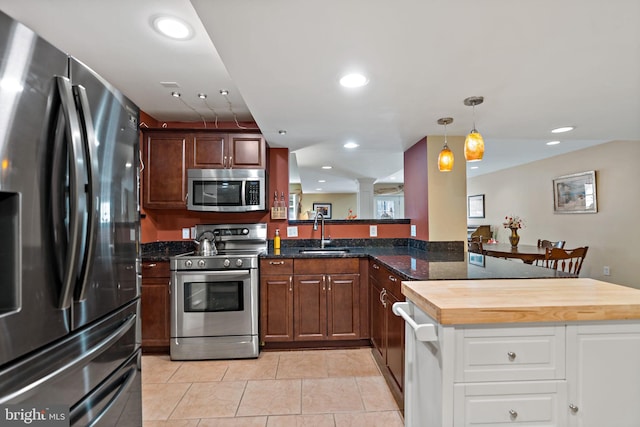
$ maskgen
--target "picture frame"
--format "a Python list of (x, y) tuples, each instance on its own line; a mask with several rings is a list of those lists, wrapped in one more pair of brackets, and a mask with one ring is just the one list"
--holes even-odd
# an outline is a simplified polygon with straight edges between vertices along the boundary
[(564, 214), (579, 213), (597, 213), (596, 171), (592, 170), (558, 177), (553, 180), (554, 213)]
[(469, 252), (468, 255), (468, 263), (472, 265), (483, 267), (485, 267), (485, 256), (482, 254), (475, 253)]
[(483, 194), (468, 196), (468, 218), (485, 218), (485, 195)]
[(332, 204), (330, 203), (320, 203), (314, 202), (313, 205), (313, 212), (317, 213), (320, 212), (324, 217), (324, 219), (331, 219), (332, 215)]

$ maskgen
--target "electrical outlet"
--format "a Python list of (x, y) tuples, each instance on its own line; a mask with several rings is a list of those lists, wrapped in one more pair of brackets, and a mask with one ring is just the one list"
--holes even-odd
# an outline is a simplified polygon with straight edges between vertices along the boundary
[(410, 229), (410, 233), (411, 237), (416, 237), (417, 235), (417, 230), (416, 225), (411, 225)]
[(182, 238), (185, 239), (190, 239), (190, 228), (182, 228)]
[(298, 227), (296, 226), (288, 226), (287, 229), (287, 237), (298, 237)]
[(608, 266), (604, 266), (603, 269), (603, 275), (606, 276), (610, 276), (610, 267)]
[(370, 228), (370, 237), (377, 237), (377, 226), (373, 225), (371, 225)]

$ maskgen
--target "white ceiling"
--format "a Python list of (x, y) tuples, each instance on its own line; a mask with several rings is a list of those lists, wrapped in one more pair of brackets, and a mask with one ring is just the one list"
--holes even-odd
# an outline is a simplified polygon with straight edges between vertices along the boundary
[[(468, 177), (613, 140), (638, 140), (640, 129), (640, 2), (636, 0), (446, 0), (323, 0), (132, 0), (0, 0), (0, 9), (27, 24), (57, 46), (82, 60), (121, 90), (151, 116), (162, 121), (224, 120), (255, 120), (272, 147), (288, 147), (295, 156), (305, 193), (321, 185), (327, 191), (355, 191), (357, 178), (373, 178), (390, 183), (389, 176), (402, 170), (403, 152), (426, 135), (443, 135), (444, 129), (435, 122), (441, 117), (454, 117), (448, 135), (465, 135), (473, 125), (472, 108), (462, 105), (467, 96), (485, 96), (485, 102), (474, 109), (477, 128), (485, 137), (486, 153), (477, 170), (467, 170)], [(156, 34), (149, 23), (157, 14), (171, 14), (188, 21), (196, 32), (189, 41), (173, 41)], [(341, 74), (356, 70), (366, 73), (371, 81), (363, 88), (348, 91), (337, 84)], [(574, 132), (553, 136), (549, 130), (560, 125), (576, 125)], [(170, 96), (171, 90), (160, 82), (177, 82), (182, 101)], [(346, 151), (341, 145), (351, 140), (361, 145), (354, 151)], [(208, 105), (196, 97), (201, 91), (208, 94)], [(562, 143), (551, 148), (544, 143), (557, 138)], [(228, 89), (231, 108), (219, 90)], [(319, 168), (327, 163), (334, 167), (329, 173)], [(464, 167), (464, 159), (456, 158), (456, 167)]]

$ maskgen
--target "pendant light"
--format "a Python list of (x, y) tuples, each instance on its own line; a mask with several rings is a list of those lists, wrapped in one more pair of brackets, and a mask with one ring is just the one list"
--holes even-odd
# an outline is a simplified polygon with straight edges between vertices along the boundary
[(473, 128), (465, 139), (464, 151), (465, 159), (469, 162), (482, 160), (484, 152), (484, 143), (482, 135), (476, 130), (475, 123), (475, 106), (483, 103), (484, 99), (482, 96), (474, 96), (464, 99), (464, 105), (473, 107)]
[(446, 126), (453, 122), (453, 118), (448, 117), (438, 119), (437, 123), (440, 125), (444, 125), (445, 131), (444, 135), (445, 135), (444, 145), (439, 155), (438, 160), (438, 165), (439, 171), (443, 172), (447, 172), (452, 170), (454, 163), (454, 157), (453, 153), (449, 148), (447, 144), (447, 133)]

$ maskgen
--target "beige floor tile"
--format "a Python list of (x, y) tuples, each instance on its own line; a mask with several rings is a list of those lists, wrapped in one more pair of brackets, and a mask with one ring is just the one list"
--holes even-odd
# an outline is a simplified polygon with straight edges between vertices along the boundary
[(366, 411), (384, 411), (391, 410), (396, 411), (399, 409), (395, 400), (382, 376), (369, 377), (357, 377), (356, 381), (359, 388)]
[(142, 408), (143, 420), (164, 420), (168, 419), (171, 413), (185, 394), (189, 388), (190, 384), (185, 383), (181, 384), (142, 384)]
[(279, 361), (279, 354), (262, 352), (257, 359), (238, 360), (230, 361), (228, 369), (224, 376), (223, 381), (246, 380), (275, 379)]
[(399, 412), (395, 411), (385, 411), (383, 412), (356, 412), (335, 414), (335, 427), (403, 427), (404, 424)]
[(358, 387), (354, 377), (338, 378), (306, 379), (302, 380), (302, 414), (315, 413), (326, 413), (356, 411), (362, 411), (364, 408)]
[(154, 421), (143, 421), (143, 427), (198, 427), (199, 419), (192, 420), (176, 420)]
[(333, 414), (315, 414), (313, 415), (298, 415), (276, 416), (269, 416), (268, 418), (267, 427), (334, 427), (335, 425)]
[(285, 378), (324, 378), (328, 376), (326, 359), (326, 355), (324, 351), (298, 351), (280, 355), (277, 376), (278, 379)]
[(328, 352), (326, 358), (329, 377), (364, 376), (370, 376), (381, 375), (370, 351), (356, 350), (349, 350), (345, 351)]
[(182, 363), (181, 362), (171, 361), (168, 355), (146, 355), (142, 357), (142, 367), (141, 371), (142, 375), (142, 383), (166, 383), (173, 374), (178, 370)]
[(256, 381), (248, 381), (247, 386), (239, 406), (237, 413), (238, 416), (271, 415), (288, 414), (299, 414), (301, 409), (301, 380), (258, 380)]
[(247, 417), (225, 418), (218, 418), (202, 419), (198, 425), (198, 427), (265, 427), (267, 424), (267, 416), (261, 416), (259, 417)]
[(223, 377), (229, 367), (228, 361), (191, 361), (187, 362), (182, 362), (181, 366), (176, 371), (168, 380), (169, 383), (183, 382), (207, 382), (220, 381)]
[[(231, 382), (193, 383), (175, 409), (171, 414), (170, 419), (184, 419), (203, 418), (226, 417), (234, 417), (246, 385), (244, 381)], [(181, 383), (171, 384), (174, 385), (180, 385)]]

